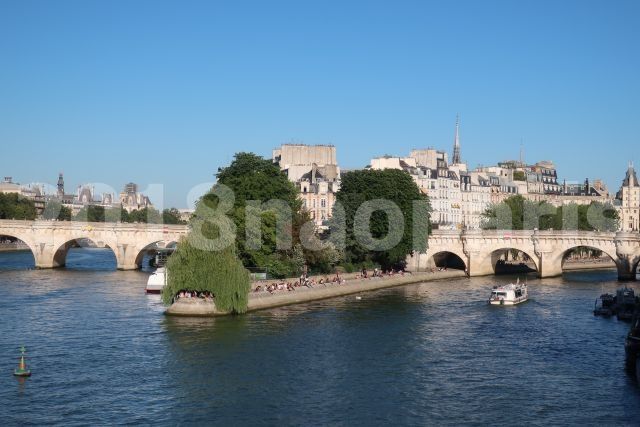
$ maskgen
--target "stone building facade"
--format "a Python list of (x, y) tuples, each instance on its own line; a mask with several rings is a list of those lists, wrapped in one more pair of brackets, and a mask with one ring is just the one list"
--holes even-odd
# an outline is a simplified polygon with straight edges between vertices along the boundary
[(621, 231), (632, 231), (636, 232), (640, 230), (640, 184), (637, 177), (636, 172), (632, 164), (629, 164), (627, 172), (617, 196), (618, 207), (620, 219)]
[(273, 150), (272, 159), (287, 175), (288, 179), (295, 184), (304, 207), (309, 213), (318, 228), (324, 228), (326, 221), (332, 216), (332, 210), (336, 200), (336, 195), (340, 187), (340, 169), (337, 163), (336, 150), (334, 146), (328, 145), (285, 144)]

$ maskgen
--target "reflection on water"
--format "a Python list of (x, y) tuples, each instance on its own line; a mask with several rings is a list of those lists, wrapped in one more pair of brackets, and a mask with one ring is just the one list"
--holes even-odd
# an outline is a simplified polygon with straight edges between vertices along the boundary
[[(77, 269), (0, 271), (2, 291), (0, 349), (0, 405), (0, 415), (8, 424), (31, 423), (97, 424), (130, 423), (188, 424), (213, 422), (230, 425), (283, 424), (436, 424), (447, 423), (506, 424), (636, 424), (640, 418), (640, 393), (635, 380), (625, 373), (623, 341), (628, 325), (613, 319), (598, 319), (591, 314), (594, 299), (603, 291), (613, 291), (617, 286), (615, 272), (570, 273), (563, 278), (538, 280), (529, 277), (531, 301), (515, 307), (491, 307), (485, 303), (492, 285), (510, 278), (479, 278), (427, 283), (362, 294), (360, 301), (352, 296), (236, 316), (211, 319), (164, 317), (159, 297), (144, 295), (147, 273), (100, 270)], [(28, 347), (33, 376), (21, 384), (11, 375), (22, 343)], [(85, 268), (109, 265), (98, 251), (81, 260)]]

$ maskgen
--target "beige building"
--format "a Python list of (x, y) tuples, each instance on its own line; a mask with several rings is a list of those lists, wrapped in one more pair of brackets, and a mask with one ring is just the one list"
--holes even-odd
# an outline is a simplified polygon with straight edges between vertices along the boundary
[(640, 231), (640, 185), (634, 167), (630, 164), (627, 171), (620, 190), (617, 196), (619, 205), (620, 225), (622, 231)]
[(16, 194), (20, 194), (22, 193), (22, 189), (20, 185), (16, 183), (13, 183), (12, 177), (4, 177), (4, 179), (0, 184), (0, 193), (4, 193), (9, 194), (13, 193)]
[(432, 208), (431, 221), (438, 229), (480, 228), (481, 215), (489, 205), (491, 201), (491, 188), (489, 179), (481, 173), (473, 172), (467, 172), (466, 164), (460, 163), (449, 166), (447, 153), (433, 149), (412, 150), (410, 157), (397, 157), (385, 156), (371, 159), (370, 168), (375, 170), (390, 169), (401, 169), (409, 173), (422, 192), (428, 196)]
[(153, 206), (149, 198), (145, 195), (139, 192), (137, 184), (133, 183), (128, 183), (120, 194), (119, 201), (123, 209), (130, 213), (135, 210), (138, 210), (146, 208), (152, 208)]
[(294, 183), (299, 192), (304, 207), (309, 213), (317, 227), (324, 227), (325, 223), (332, 215), (332, 210), (336, 200), (336, 194), (339, 190), (340, 182), (340, 169), (337, 163), (335, 146), (330, 145), (285, 144), (273, 150), (272, 158), (287, 175), (290, 181)]
[(494, 174), (475, 171), (469, 173), (467, 165), (461, 159), (461, 149), (459, 133), (459, 120), (456, 120), (456, 125), (452, 155), (450, 164), (447, 152), (432, 148), (412, 150), (408, 157), (397, 157), (385, 156), (372, 159), (370, 165), (370, 169), (402, 169), (409, 173), (422, 192), (428, 196), (432, 208), (431, 221), (434, 226), (440, 229), (479, 229), (482, 221), (481, 215), (491, 205), (494, 187), (499, 186), (501, 181)]

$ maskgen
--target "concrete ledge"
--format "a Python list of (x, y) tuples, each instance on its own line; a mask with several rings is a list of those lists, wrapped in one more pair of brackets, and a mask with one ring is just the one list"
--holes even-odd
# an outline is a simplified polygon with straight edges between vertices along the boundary
[[(280, 291), (273, 294), (266, 292), (250, 293), (249, 298), (247, 312), (296, 304), (337, 297), (405, 285), (443, 279), (466, 277), (465, 272), (458, 270), (442, 271), (444, 272), (406, 274), (402, 276), (398, 275), (391, 277), (351, 280), (343, 284), (316, 285), (312, 288), (298, 288), (294, 291)], [(166, 310), (165, 314), (170, 315), (193, 316), (216, 316), (229, 314), (230, 313), (217, 311), (213, 302), (196, 299), (180, 299)]]
[(212, 316), (230, 314), (227, 312), (221, 312), (217, 310), (214, 302), (198, 298), (181, 298), (170, 306), (164, 313), (168, 315), (183, 316), (203, 316), (208, 317)]

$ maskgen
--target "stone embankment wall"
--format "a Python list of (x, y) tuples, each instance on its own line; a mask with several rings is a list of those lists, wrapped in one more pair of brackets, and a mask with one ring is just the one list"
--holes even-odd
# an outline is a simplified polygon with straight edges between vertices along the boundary
[[(450, 270), (431, 273), (398, 274), (391, 276), (363, 279), (351, 279), (342, 284), (316, 284), (313, 288), (303, 287), (298, 288), (294, 291), (277, 291), (272, 294), (266, 291), (252, 292), (249, 296), (248, 311), (252, 311), (314, 301), (398, 286), (435, 280), (466, 277), (465, 273), (460, 270)], [(214, 303), (194, 298), (183, 299), (177, 301), (167, 309), (166, 314), (172, 315), (195, 316), (208, 316), (225, 315), (230, 313), (216, 311)]]

